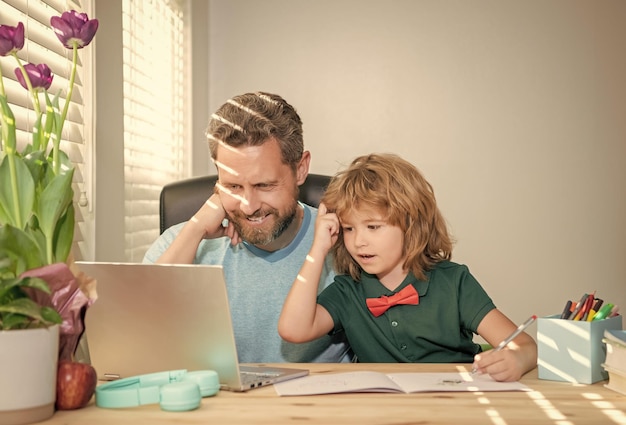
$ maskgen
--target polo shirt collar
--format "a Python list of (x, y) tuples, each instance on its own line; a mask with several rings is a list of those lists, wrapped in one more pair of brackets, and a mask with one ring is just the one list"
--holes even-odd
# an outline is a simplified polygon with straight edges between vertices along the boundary
[(411, 284), (415, 287), (420, 297), (422, 297), (426, 295), (430, 283), (431, 271), (425, 272), (426, 280), (419, 280), (410, 272), (396, 289), (395, 291), (391, 291), (384, 286), (377, 278), (376, 276), (365, 272), (366, 271), (361, 271), (361, 283), (363, 287), (363, 292), (366, 298), (375, 298), (384, 295), (389, 296), (401, 290), (405, 287)]

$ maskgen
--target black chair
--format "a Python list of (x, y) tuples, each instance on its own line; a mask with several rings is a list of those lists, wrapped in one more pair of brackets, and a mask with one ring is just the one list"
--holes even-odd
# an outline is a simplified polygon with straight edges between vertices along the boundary
[[(218, 175), (199, 176), (171, 183), (164, 186), (160, 194), (160, 234), (171, 226), (188, 220), (199, 210), (202, 205), (211, 195)], [(314, 174), (309, 174), (306, 180), (300, 187), (299, 200), (314, 207), (318, 206), (322, 196), (330, 180), (329, 176)]]

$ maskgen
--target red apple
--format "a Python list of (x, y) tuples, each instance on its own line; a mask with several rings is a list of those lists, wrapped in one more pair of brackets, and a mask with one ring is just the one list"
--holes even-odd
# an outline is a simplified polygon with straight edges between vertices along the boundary
[(97, 375), (95, 369), (89, 364), (65, 360), (61, 360), (58, 365), (56, 403), (57, 410), (67, 410), (78, 409), (86, 406), (94, 394), (97, 382)]

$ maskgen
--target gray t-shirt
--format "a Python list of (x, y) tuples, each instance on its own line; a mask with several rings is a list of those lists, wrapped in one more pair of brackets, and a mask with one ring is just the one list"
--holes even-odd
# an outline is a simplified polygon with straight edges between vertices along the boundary
[[(200, 243), (194, 260), (195, 264), (222, 265), (226, 281), (239, 361), (245, 363), (314, 362), (334, 362), (349, 361), (348, 348), (343, 335), (325, 336), (317, 340), (302, 344), (289, 343), (281, 339), (277, 331), (277, 323), (286, 296), (305, 259), (312, 244), (314, 233), (314, 224), (317, 210), (305, 204), (300, 204), (304, 210), (302, 226), (293, 241), (286, 247), (274, 252), (266, 252), (246, 243), (231, 246), (229, 238), (207, 239)], [(145, 255), (143, 263), (153, 263), (166, 251), (185, 223), (181, 223), (168, 229), (154, 242)], [(331, 256), (327, 256), (319, 288), (319, 292), (333, 281), (334, 275)]]

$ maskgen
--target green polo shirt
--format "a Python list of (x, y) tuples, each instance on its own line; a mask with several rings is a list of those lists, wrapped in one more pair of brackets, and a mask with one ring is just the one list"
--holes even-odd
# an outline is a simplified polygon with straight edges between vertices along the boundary
[[(395, 291), (390, 291), (373, 275), (362, 272), (361, 281), (356, 283), (349, 275), (340, 275), (318, 296), (318, 303), (326, 308), (334, 320), (333, 333), (344, 330), (351, 347), (360, 362), (413, 362), (436, 363), (471, 363), (475, 354), (481, 351), (480, 345), (473, 343), (473, 334), (486, 314), (496, 307), (491, 299), (465, 266), (448, 261), (436, 264), (433, 269), (427, 272), (425, 281), (417, 280), (411, 272)], [(379, 317), (373, 317), (366, 305), (366, 299), (385, 295), (389, 296), (411, 284), (415, 287), (419, 295), (419, 305), (399, 305), (392, 307)]]

